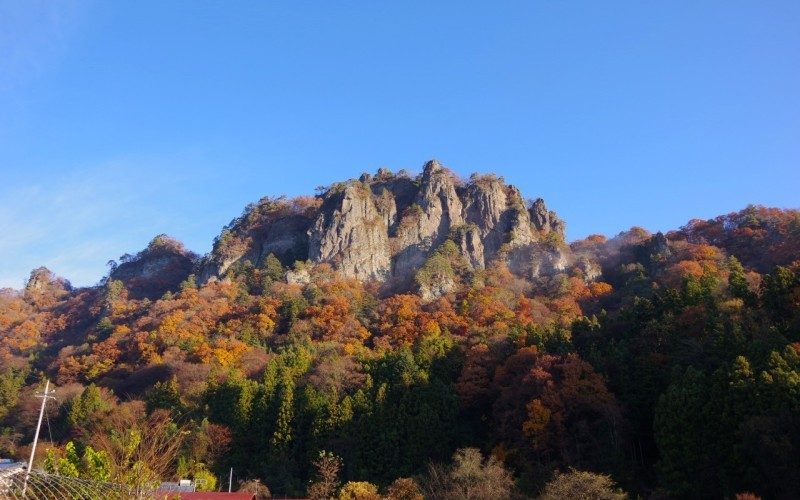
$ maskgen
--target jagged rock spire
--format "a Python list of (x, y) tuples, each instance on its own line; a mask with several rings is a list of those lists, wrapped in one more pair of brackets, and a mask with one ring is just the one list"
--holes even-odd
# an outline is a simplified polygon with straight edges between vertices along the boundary
[[(519, 190), (494, 175), (474, 175), (465, 183), (434, 158), (424, 164), (421, 174), (414, 179), (401, 171), (395, 174), (383, 168), (374, 175), (364, 174), (358, 179), (332, 185), (317, 197), (320, 204), (299, 212), (294, 209), (262, 210), (261, 219), (247, 214), (227, 228), (224, 234), (227, 252), (205, 258), (209, 265), (200, 276), (215, 276), (239, 260), (248, 260), (256, 266), (264, 257), (266, 249), (292, 248), (296, 256), (298, 245), (304, 244), (309, 261), (330, 263), (345, 275), (361, 279), (391, 280), (411, 285), (417, 271), (440, 245), (449, 239), (453, 240), (472, 268), (483, 268), (496, 258), (506, 259), (525, 275), (540, 268), (541, 255), (549, 250), (534, 249), (549, 232), (564, 226), (539, 198), (528, 209)], [(292, 217), (292, 225), (286, 225), (288, 215)], [(303, 236), (294, 238), (292, 230)], [(564, 255), (559, 255), (560, 262), (566, 261)]]

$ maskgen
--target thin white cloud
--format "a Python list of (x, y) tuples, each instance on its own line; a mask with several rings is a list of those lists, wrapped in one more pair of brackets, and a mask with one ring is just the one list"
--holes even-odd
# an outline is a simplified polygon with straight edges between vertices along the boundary
[(43, 265), (79, 285), (94, 284), (104, 275), (106, 262), (121, 255), (142, 248), (155, 233), (153, 228), (168, 227), (170, 215), (159, 209), (164, 206), (158, 200), (169, 196), (170, 187), (183, 180), (150, 161), (134, 160), (122, 160), (91, 168), (75, 170), (32, 186), (13, 188), (2, 193), (0, 211), (0, 287), (21, 288), (31, 269)]

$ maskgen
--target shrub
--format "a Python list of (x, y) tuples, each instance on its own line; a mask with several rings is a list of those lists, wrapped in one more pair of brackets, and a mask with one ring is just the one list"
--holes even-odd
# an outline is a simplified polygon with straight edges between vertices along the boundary
[(628, 498), (626, 493), (617, 488), (610, 476), (606, 475), (583, 471), (572, 470), (566, 473), (558, 472), (552, 480), (546, 484), (539, 500), (559, 500), (567, 498), (577, 498), (591, 500), (624, 500)]
[(257, 479), (253, 480), (250, 480), (240, 483), (239, 489), (237, 491), (241, 492), (245, 492), (252, 493), (256, 495), (256, 500), (265, 500), (271, 498), (271, 493), (267, 486)]
[(412, 478), (398, 478), (387, 488), (385, 496), (387, 500), (423, 500), (424, 498), (419, 485)]
[(352, 481), (345, 484), (339, 492), (339, 500), (380, 500), (377, 487), (371, 483), (363, 481), (357, 482)]
[(474, 448), (465, 448), (457, 450), (453, 457), (453, 464), (449, 467), (438, 465), (429, 465), (428, 473), (424, 483), (426, 496), (438, 499), (467, 499), (490, 498), (499, 500), (510, 498), (514, 482), (511, 475), (495, 457), (484, 459), (480, 451)]

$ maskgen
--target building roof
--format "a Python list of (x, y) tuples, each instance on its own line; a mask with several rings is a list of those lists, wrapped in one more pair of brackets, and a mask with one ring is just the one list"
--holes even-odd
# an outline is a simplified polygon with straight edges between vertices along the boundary
[(254, 493), (242, 492), (234, 492), (230, 493), (226, 492), (169, 492), (165, 493), (163, 498), (173, 499), (178, 498), (181, 500), (255, 500), (256, 497)]
[(195, 492), (195, 485), (190, 481), (182, 481), (180, 482), (162, 482), (156, 492), (157, 494), (171, 492)]
[(0, 469), (14, 469), (21, 468), (27, 464), (24, 462), (16, 462), (9, 459), (4, 458), (0, 458)]

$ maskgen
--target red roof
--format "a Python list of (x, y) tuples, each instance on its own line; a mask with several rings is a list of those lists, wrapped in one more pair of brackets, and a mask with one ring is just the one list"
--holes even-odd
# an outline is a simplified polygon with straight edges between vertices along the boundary
[(230, 493), (226, 492), (175, 492), (173, 493), (166, 493), (164, 497), (169, 499), (178, 498), (182, 500), (255, 500), (255, 494), (246, 492), (234, 492)]

